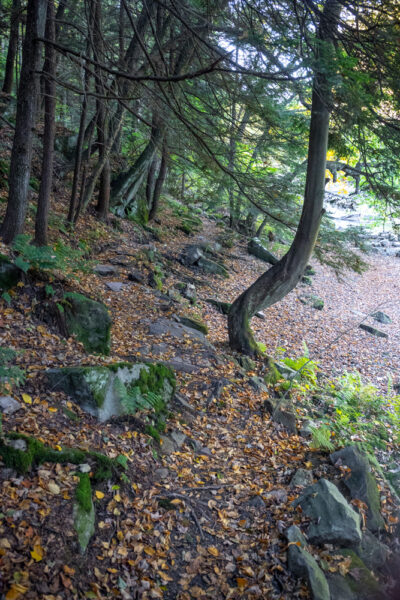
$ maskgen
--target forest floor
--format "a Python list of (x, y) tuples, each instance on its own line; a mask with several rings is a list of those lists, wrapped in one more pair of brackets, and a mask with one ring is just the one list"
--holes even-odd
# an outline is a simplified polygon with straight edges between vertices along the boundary
[[(55, 329), (39, 320), (34, 311), (46, 282), (27, 277), (16, 289), (9, 307), (4, 302), (0, 309), (0, 344), (23, 352), (16, 361), (28, 374), (27, 383), (13, 394), (20, 403), (20, 410), (3, 420), (3, 429), (33, 435), (54, 449), (66, 446), (95, 449), (113, 457), (123, 453), (128, 459), (129, 484), (100, 483), (95, 487), (96, 529), (85, 555), (80, 555), (73, 527), (72, 505), (77, 479), (77, 466), (45, 463), (22, 477), (1, 468), (0, 558), (1, 562), (0, 597), (52, 600), (95, 598), (163, 598), (170, 600), (248, 598), (294, 599), (310, 597), (308, 587), (291, 576), (287, 568), (287, 543), (281, 532), (292, 523), (301, 523), (302, 517), (291, 505), (298, 493), (288, 485), (297, 467), (311, 470), (315, 478), (339, 479), (340, 475), (323, 452), (311, 450), (307, 441), (298, 435), (290, 435), (261, 409), (268, 393), (256, 391), (250, 382), (251, 371), (245, 378), (228, 350), (226, 318), (204, 300), (210, 297), (230, 302), (266, 268), (264, 263), (248, 255), (243, 242), (223, 254), (231, 277), (227, 280), (185, 267), (177, 260), (185, 244), (214, 240), (220, 233), (214, 222), (204, 219), (203, 231), (189, 238), (176, 229), (177, 219), (165, 210), (160, 217), (161, 242), (127, 221), (121, 222), (118, 232), (87, 215), (78, 226), (74, 238), (90, 241), (96, 263), (116, 265), (115, 276), (83, 275), (79, 281), (54, 279), (51, 286), (84, 293), (107, 304), (113, 318), (111, 355), (105, 359), (88, 355), (75, 339), (64, 340)], [(327, 377), (355, 368), (384, 388), (389, 374), (396, 380), (400, 362), (400, 259), (370, 256), (370, 269), (361, 276), (348, 273), (341, 283), (328, 268), (317, 264), (311, 292), (325, 299), (325, 309), (319, 312), (299, 302), (299, 294), (310, 289), (300, 286), (265, 313), (265, 319), (252, 319), (257, 338), (273, 356), (280, 347), (293, 357), (304, 354), (303, 340)], [(133, 430), (123, 419), (100, 424), (62, 393), (48, 391), (42, 375), (45, 368), (138, 359), (168, 360), (176, 352), (195, 368), (191, 373), (177, 371), (178, 393), (191, 407), (186, 411), (176, 408), (167, 423), (167, 429), (188, 436), (178, 451), (165, 453), (148, 434)], [(129, 281), (127, 275), (132, 268), (144, 271), (143, 250), (155, 247), (169, 263), (163, 290), (171, 289), (177, 281), (194, 281), (199, 298), (196, 307), (180, 304), (149, 286)], [(149, 336), (149, 325), (161, 317), (170, 318), (177, 313), (201, 317), (209, 327), (208, 339), (216, 350), (209, 355), (191, 339)], [(385, 339), (375, 337), (357, 328), (366, 313), (383, 310), (393, 319), (391, 325), (378, 325), (390, 335)], [(111, 291), (106, 284), (112, 280), (125, 284), (119, 292)], [(333, 573), (340, 566), (325, 552)], [(388, 493), (387, 514), (395, 509)], [(53, 240), (61, 234), (52, 224)], [(255, 371), (261, 372), (264, 364), (259, 360)], [(9, 253), (9, 249), (0, 245), (0, 252)]]

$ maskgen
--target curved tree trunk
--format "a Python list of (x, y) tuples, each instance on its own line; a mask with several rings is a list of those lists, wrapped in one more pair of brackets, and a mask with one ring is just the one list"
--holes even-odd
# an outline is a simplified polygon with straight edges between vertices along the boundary
[[(238, 297), (233, 304), (228, 316), (229, 343), (233, 349), (253, 356), (259, 354), (250, 326), (250, 319), (257, 311), (267, 308), (280, 300), (294, 288), (300, 279), (312, 253), (316, 241), (323, 212), (324, 186), (331, 97), (331, 85), (326, 74), (326, 57), (322, 69), (317, 70), (314, 77), (310, 127), (307, 171), (303, 210), (295, 237), (287, 254)], [(340, 12), (339, 0), (327, 0), (321, 18), (317, 42), (322, 43), (332, 43)]]
[(6, 213), (0, 232), (5, 243), (11, 243), (18, 234), (22, 232), (27, 210), (29, 181), (30, 177), (33, 139), (33, 132), (35, 121), (39, 77), (38, 73), (41, 51), (41, 44), (36, 40), (43, 37), (45, 25), (47, 0), (29, 0), (27, 8), (27, 24), (23, 48), (22, 63), (17, 101), (16, 124), (11, 156), (9, 180), (9, 195)]

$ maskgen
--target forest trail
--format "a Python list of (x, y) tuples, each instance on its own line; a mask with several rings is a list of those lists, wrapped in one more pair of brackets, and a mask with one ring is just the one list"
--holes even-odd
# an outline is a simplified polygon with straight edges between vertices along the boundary
[[(267, 415), (263, 403), (270, 393), (253, 388), (250, 371), (246, 374), (228, 353), (226, 318), (204, 300), (210, 298), (231, 301), (265, 269), (265, 264), (248, 255), (242, 243), (222, 252), (231, 278), (225, 279), (185, 267), (178, 260), (186, 244), (213, 243), (221, 231), (205, 218), (202, 232), (190, 237), (169, 234), (175, 222), (167, 216), (164, 225), (169, 231), (168, 241), (156, 241), (149, 235), (140, 238), (132, 225), (123, 221), (124, 232), (103, 234), (96, 258), (100, 264), (115, 265), (115, 274), (103, 278), (93, 273), (72, 284), (72, 288), (105, 301), (113, 317), (111, 362), (135, 358), (170, 361), (174, 354), (194, 371), (177, 370), (179, 398), (167, 423), (166, 440), (160, 447), (142, 431), (132, 431), (129, 420), (115, 419), (103, 425), (71, 403), (63, 393), (48, 391), (40, 375), (46, 367), (101, 363), (100, 357), (89, 357), (72, 337), (67, 342), (33, 316), (31, 309), (41, 284), (28, 282), (5, 312), (0, 331), (2, 345), (28, 349), (20, 361), (30, 374), (20, 410), (4, 419), (4, 429), (33, 435), (52, 447), (73, 446), (96, 449), (112, 457), (122, 454), (128, 458), (129, 485), (98, 484), (95, 489), (96, 530), (84, 558), (79, 554), (74, 539), (71, 503), (77, 478), (74, 465), (44, 465), (19, 478), (3, 469), (1, 539), (4, 597), (51, 600), (120, 597), (124, 599), (161, 598), (172, 600), (243, 598), (300, 599), (309, 596), (308, 587), (287, 570), (287, 542), (281, 533), (291, 524), (306, 521), (291, 505), (300, 491), (289, 486), (297, 468), (306, 469), (314, 481), (322, 477), (338, 482), (341, 476), (322, 452), (311, 451), (305, 438), (291, 434)], [(386, 383), (386, 373), (399, 363), (399, 307), (397, 303), (400, 266), (395, 259), (370, 257), (372, 268), (362, 276), (350, 275), (340, 284), (328, 269), (317, 264), (312, 290), (324, 298), (326, 307), (322, 312), (302, 305), (297, 296), (309, 287), (300, 285), (283, 301), (266, 312), (264, 320), (253, 319), (258, 340), (265, 343), (271, 355), (280, 346), (293, 356), (303, 353), (303, 339), (328, 377), (343, 365), (372, 375), (374, 383)], [(151, 251), (169, 261), (163, 288), (171, 290), (177, 281), (195, 281), (199, 301), (193, 309), (146, 285), (127, 281), (130, 270), (143, 268), (143, 253)], [(208, 326), (214, 351), (185, 335), (181, 340), (167, 334), (149, 335), (150, 324), (182, 313), (201, 317)], [(353, 327), (361, 318), (352, 311), (368, 311), (380, 308), (392, 317), (389, 339), (381, 340)], [(341, 562), (324, 550), (321, 556), (328, 560), (333, 573), (339, 570)], [(320, 356), (316, 354), (343, 330), (347, 332)], [(123, 284), (119, 291), (111, 291), (110, 282)], [(384, 508), (388, 515), (393, 508), (389, 500)], [(73, 421), (67, 416), (66, 407), (76, 415)], [(169, 439), (177, 442), (171, 449)]]

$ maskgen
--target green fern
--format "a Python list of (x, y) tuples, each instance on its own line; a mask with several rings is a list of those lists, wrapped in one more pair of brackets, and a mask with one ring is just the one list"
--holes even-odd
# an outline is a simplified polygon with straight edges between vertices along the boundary
[(17, 366), (8, 364), (16, 359), (17, 353), (14, 349), (3, 347), (5, 348), (0, 348), (0, 392), (5, 386), (9, 387), (22, 385), (25, 381), (25, 372)]
[(315, 449), (321, 449), (326, 450), (331, 452), (335, 450), (335, 445), (330, 441), (331, 436), (331, 432), (328, 426), (322, 425), (319, 427), (311, 427), (310, 429), (312, 437), (311, 447)]
[(30, 236), (26, 235), (18, 235), (13, 246), (14, 251), (18, 253), (15, 263), (20, 269), (26, 272), (30, 269), (34, 269), (40, 271), (50, 271), (59, 270), (73, 275), (74, 271), (90, 272), (91, 268), (91, 263), (83, 258), (84, 251), (81, 248), (75, 249), (59, 241), (52, 247), (46, 246), (39, 247), (32, 244)]
[(163, 413), (166, 407), (165, 403), (161, 396), (153, 392), (148, 391), (144, 393), (139, 386), (126, 386), (120, 381), (117, 378), (114, 384), (119, 395), (122, 406), (127, 414), (134, 414), (140, 411), (151, 411), (157, 414)]

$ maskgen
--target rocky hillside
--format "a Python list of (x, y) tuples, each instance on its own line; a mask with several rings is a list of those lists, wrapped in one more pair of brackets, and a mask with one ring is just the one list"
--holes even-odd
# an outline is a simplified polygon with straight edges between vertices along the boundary
[[(393, 370), (399, 354), (398, 258), (373, 257), (369, 272), (338, 283), (325, 268), (313, 264), (301, 285), (280, 304), (254, 318), (252, 324), (267, 354), (256, 362), (230, 352), (227, 342), (226, 315), (230, 302), (266, 268), (267, 254), (258, 258), (242, 237), (232, 235), (220, 221), (211, 221), (205, 216), (185, 217), (176, 202), (165, 208), (156, 226), (144, 228), (115, 218), (114, 226), (103, 226), (86, 216), (71, 242), (86, 252), (78, 265), (67, 252), (63, 271), (25, 247), (16, 252), (1, 247), (0, 282), (3, 292), (0, 320), (3, 431), (0, 444), (2, 490), (0, 522), (1, 595), (6, 599), (161, 598), (170, 600), (243, 598), (357, 600), (399, 598), (398, 505), (394, 461), (398, 453), (392, 405), (386, 407), (388, 418), (378, 432), (376, 397), (370, 391), (371, 424), (366, 412), (359, 412), (352, 431), (343, 421), (343, 439), (326, 432), (336, 415), (333, 395), (321, 393), (338, 373), (356, 368), (381, 388)], [(369, 441), (383, 440), (374, 458)], [(60, 221), (54, 216), (53, 234), (59, 236)], [(303, 357), (305, 340), (313, 363)], [(390, 320), (379, 323), (378, 311)]]

